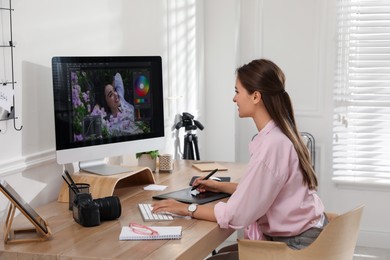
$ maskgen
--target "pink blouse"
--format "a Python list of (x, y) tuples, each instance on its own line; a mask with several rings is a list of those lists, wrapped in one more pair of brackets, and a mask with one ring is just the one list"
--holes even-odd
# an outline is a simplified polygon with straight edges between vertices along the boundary
[(291, 142), (276, 125), (274, 121), (270, 121), (254, 138), (249, 146), (250, 156), (250, 161), (235, 191), (226, 203), (221, 201), (215, 205), (214, 212), (218, 223), (221, 228), (245, 229), (245, 238), (253, 240), (264, 240), (263, 234), (271, 236), (295, 236), (318, 224), (324, 211), (324, 207), (315, 190), (309, 190), (307, 185), (303, 185), (303, 179), (297, 154)]

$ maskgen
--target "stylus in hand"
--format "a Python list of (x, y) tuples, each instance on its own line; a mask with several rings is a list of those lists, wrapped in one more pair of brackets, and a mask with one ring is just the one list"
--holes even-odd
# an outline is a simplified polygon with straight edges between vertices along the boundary
[[(214, 170), (210, 172), (207, 176), (202, 179), (203, 180), (208, 180), (212, 175), (218, 171), (218, 169), (214, 169)], [(193, 186), (191, 190), (192, 191), (198, 188), (200, 185), (195, 185), (197, 186)]]

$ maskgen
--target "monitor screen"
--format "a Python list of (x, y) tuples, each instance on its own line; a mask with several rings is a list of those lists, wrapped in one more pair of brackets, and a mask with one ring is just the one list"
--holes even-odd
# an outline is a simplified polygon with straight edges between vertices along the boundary
[(163, 145), (164, 129), (163, 102), (162, 69), (161, 57), (155, 56), (133, 56), (121, 57), (52, 57), (52, 64), (54, 108), (57, 161), (60, 164), (77, 162), (92, 161), (93, 167), (96, 162), (101, 162), (103, 158), (159, 149)]

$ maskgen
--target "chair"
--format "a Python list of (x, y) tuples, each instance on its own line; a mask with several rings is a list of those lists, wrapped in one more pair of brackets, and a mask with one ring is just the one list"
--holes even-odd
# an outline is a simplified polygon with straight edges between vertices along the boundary
[(240, 260), (253, 259), (261, 260), (262, 259), (273, 260), (271, 259), (283, 260), (288, 259), (293, 260), (297, 259), (302, 260), (310, 259), (323, 260), (344, 260), (353, 259), (353, 255), (358, 237), (360, 222), (364, 206), (361, 206), (344, 214), (334, 217), (334, 219), (330, 218), (330, 221), (318, 237), (312, 244), (305, 248), (300, 250), (295, 250), (288, 247), (285, 243), (279, 242), (238, 239), (238, 251)]
[(309, 151), (313, 168), (314, 170), (315, 168), (315, 140), (313, 135), (307, 132), (300, 132), (300, 134), (304, 143), (305, 143)]

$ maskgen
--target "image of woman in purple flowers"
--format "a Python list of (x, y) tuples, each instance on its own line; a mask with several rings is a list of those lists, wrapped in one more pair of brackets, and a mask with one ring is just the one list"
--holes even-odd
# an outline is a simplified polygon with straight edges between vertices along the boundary
[(103, 106), (107, 114), (106, 118), (108, 126), (110, 132), (115, 135), (119, 135), (125, 133), (142, 133), (135, 123), (134, 116), (134, 106), (127, 102), (124, 97), (124, 87), (122, 78), (120, 74), (117, 72), (113, 78), (113, 84), (106, 84), (104, 87), (104, 102)]
[(106, 73), (100, 73), (93, 71), (71, 71), (72, 94), (73, 114), (73, 137), (74, 141), (81, 141), (104, 138), (104, 137), (130, 135), (134, 134), (145, 133), (139, 126), (143, 122), (135, 122), (134, 115), (134, 106), (125, 100), (124, 95), (125, 91), (123, 81), (120, 73), (116, 73), (113, 77), (108, 76), (109, 79), (105, 82), (103, 79)]

